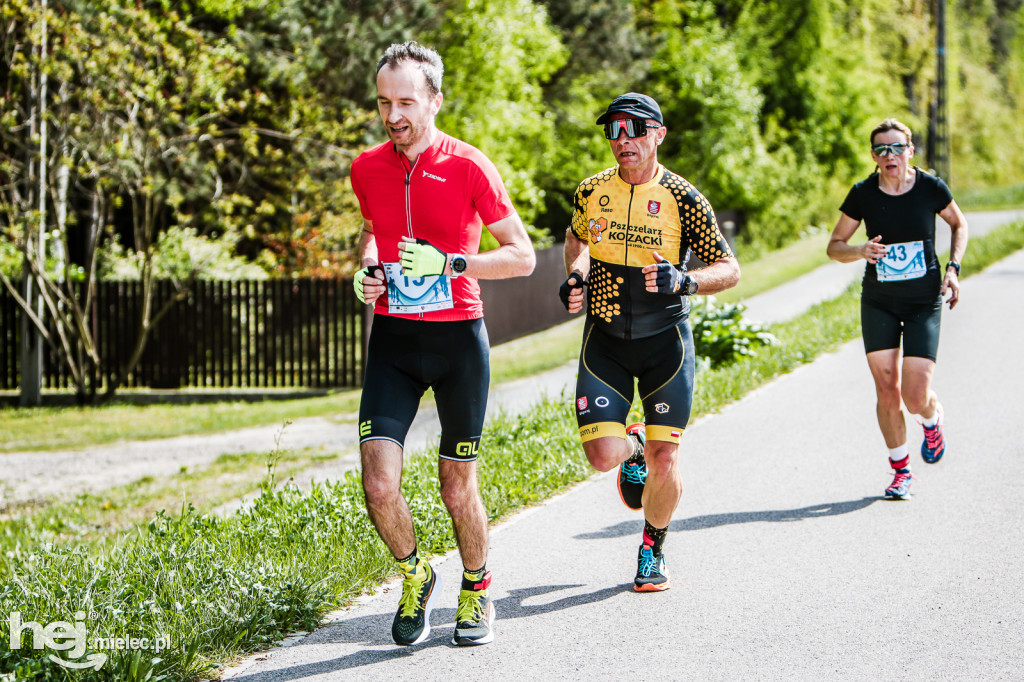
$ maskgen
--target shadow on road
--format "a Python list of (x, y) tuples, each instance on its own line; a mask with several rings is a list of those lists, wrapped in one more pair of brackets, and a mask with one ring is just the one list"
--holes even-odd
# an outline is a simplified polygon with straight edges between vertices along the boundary
[[(701, 530), (736, 524), (758, 522), (788, 522), (827, 517), (858, 511), (883, 498), (877, 497), (866, 497), (859, 500), (831, 503), (826, 503), (788, 510), (773, 510), (705, 515), (672, 521), (669, 528), (671, 532)], [(643, 518), (615, 524), (598, 531), (576, 535), (574, 539), (605, 539), (633, 535), (643, 528)]]
[[(432, 631), (428, 640), (413, 647), (400, 647), (393, 644), (390, 637), (393, 614), (378, 614), (337, 621), (325, 626), (296, 646), (343, 644), (358, 644), (368, 647), (387, 647), (364, 649), (358, 652), (325, 661), (298, 665), (271, 672), (231, 677), (232, 681), (252, 682), (258, 679), (289, 680), (330, 673), (336, 671), (351, 670), (413, 655), (417, 652), (430, 647), (443, 647), (456, 648), (452, 641), (456, 608), (434, 609), (430, 618)], [(552, 585), (510, 590), (509, 596), (495, 600), (497, 618), (496, 631), (500, 636), (500, 624), (502, 620), (530, 617), (605, 600), (620, 594), (632, 593), (632, 582), (604, 588), (587, 594), (571, 594), (546, 603), (524, 604), (529, 599), (539, 600), (548, 595), (565, 590), (574, 590), (584, 585), (578, 584)]]

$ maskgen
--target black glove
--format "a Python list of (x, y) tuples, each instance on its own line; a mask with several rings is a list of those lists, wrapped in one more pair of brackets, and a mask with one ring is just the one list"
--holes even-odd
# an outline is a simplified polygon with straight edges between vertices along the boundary
[(567, 311), (569, 308), (569, 299), (572, 289), (581, 289), (585, 287), (587, 283), (583, 275), (574, 270), (562, 284), (559, 289), (559, 297)]
[(680, 291), (683, 287), (685, 277), (684, 273), (668, 262), (657, 263), (656, 284), (658, 293), (674, 295), (686, 294), (686, 291)]

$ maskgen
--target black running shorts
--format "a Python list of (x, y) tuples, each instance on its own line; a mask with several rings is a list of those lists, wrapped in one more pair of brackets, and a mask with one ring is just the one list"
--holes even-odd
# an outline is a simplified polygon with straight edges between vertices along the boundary
[(942, 296), (937, 297), (928, 303), (893, 300), (883, 300), (862, 294), (861, 306), (862, 336), (866, 353), (899, 348), (902, 335), (903, 353), (904, 357), (921, 357), (935, 361), (937, 357), (942, 309)]
[(418, 410), (420, 399), (428, 387), (433, 389), (442, 432), (439, 451), (440, 457), (451, 460), (472, 461), (478, 456), (486, 407), (489, 378), (489, 343), (483, 319), (446, 322), (429, 322), (375, 314), (371, 332), (359, 416), (360, 443), (378, 439), (390, 440), (403, 447), (410, 426)]
[(693, 340), (688, 320), (684, 319), (672, 328), (653, 336), (640, 339), (624, 340), (607, 334), (591, 323), (585, 327), (579, 365), (575, 407), (581, 438), (584, 442), (606, 436), (625, 437), (626, 420), (634, 397), (634, 378), (643, 403), (647, 439), (678, 443), (690, 416), (695, 368)]

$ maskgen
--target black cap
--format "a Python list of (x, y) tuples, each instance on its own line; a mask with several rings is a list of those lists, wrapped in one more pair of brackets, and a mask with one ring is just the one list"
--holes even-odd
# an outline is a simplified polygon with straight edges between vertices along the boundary
[(612, 115), (619, 112), (633, 115), (645, 119), (654, 119), (660, 124), (664, 123), (662, 114), (658, 103), (650, 96), (634, 92), (630, 92), (619, 96), (610, 104), (605, 112), (597, 120), (597, 124), (604, 124), (610, 121)]

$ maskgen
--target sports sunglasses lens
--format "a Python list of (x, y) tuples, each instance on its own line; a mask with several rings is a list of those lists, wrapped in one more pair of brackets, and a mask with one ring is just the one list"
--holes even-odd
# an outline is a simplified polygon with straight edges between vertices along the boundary
[(618, 138), (621, 131), (624, 127), (627, 137), (632, 138), (640, 137), (646, 134), (646, 121), (638, 119), (626, 119), (624, 120), (616, 120), (605, 124), (605, 135), (607, 139), (614, 140)]

